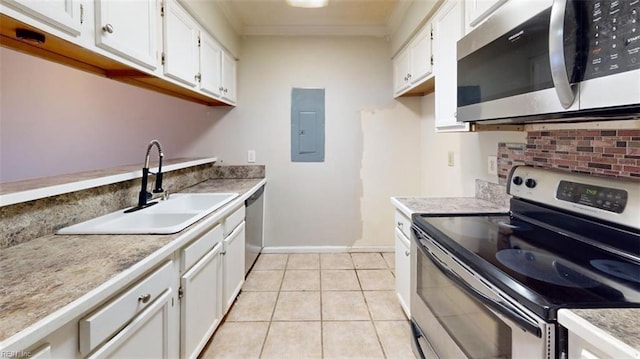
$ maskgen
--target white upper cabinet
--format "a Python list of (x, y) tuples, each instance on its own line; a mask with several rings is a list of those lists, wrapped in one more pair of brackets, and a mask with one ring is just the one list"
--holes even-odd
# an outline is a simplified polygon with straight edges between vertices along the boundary
[(220, 45), (210, 36), (206, 32), (201, 32), (200, 53), (200, 76), (201, 74), (200, 90), (218, 97), (221, 97), (222, 67), (222, 57), (223, 51)]
[(159, 13), (157, 0), (133, 0), (129, 1), (95, 0), (96, 45), (104, 49), (152, 70), (157, 69), (157, 36), (158, 30), (157, 26)]
[(393, 60), (394, 76), (394, 94), (398, 95), (402, 93), (410, 87), (409, 77), (408, 76), (410, 73), (410, 55), (409, 51), (403, 51)]
[(464, 34), (464, 24), (462, 2), (452, 0), (444, 3), (435, 16), (433, 22), (434, 44), (435, 103), (435, 123), (437, 131), (468, 131), (468, 124), (458, 122), (456, 117), (457, 107), (457, 42)]
[(414, 84), (420, 82), (432, 73), (432, 42), (431, 25), (429, 24), (423, 28), (419, 34), (415, 37), (410, 46), (411, 69), (410, 78), (411, 83)]
[(424, 82), (432, 72), (432, 43), (431, 24), (427, 24), (422, 29), (412, 40), (406, 48), (400, 52), (393, 62), (394, 72), (394, 95), (399, 96)]
[(72, 36), (79, 36), (81, 32), (82, 18), (82, 5), (80, 0), (3, 0), (3, 3), (18, 9), (31, 16)]
[(237, 103), (236, 102), (236, 62), (235, 58), (223, 51), (222, 56), (222, 61), (221, 78), (222, 80), (220, 88), (221, 94), (222, 99), (233, 104)]
[(198, 45), (200, 32), (196, 21), (174, 0), (166, 0), (164, 8), (164, 74), (167, 76), (191, 86), (196, 86), (200, 77), (199, 72), (199, 50)]
[(236, 104), (236, 62), (234, 58), (224, 51), (221, 45), (205, 31), (201, 29), (196, 21), (174, 0), (165, 0), (164, 19), (164, 75), (196, 88), (203, 92), (216, 97), (230, 104)]
[(465, 6), (465, 28), (467, 33), (486, 20), (497, 9), (504, 4), (508, 0), (465, 0), (464, 4)]

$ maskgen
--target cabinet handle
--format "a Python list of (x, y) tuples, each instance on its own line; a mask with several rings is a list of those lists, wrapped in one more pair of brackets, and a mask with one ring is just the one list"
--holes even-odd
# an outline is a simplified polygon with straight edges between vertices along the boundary
[(151, 294), (147, 293), (149, 294), (141, 295), (138, 297), (138, 301), (144, 304), (145, 304), (149, 302), (151, 298)]
[(410, 254), (410, 252), (409, 251), (405, 251), (405, 256), (409, 256)]
[(107, 24), (101, 28), (105, 32), (109, 33), (113, 33), (114, 32), (114, 28), (111, 24)]
[(401, 222), (397, 222), (397, 226), (400, 228), (403, 228), (403, 223)]
[(225, 91), (224, 90), (224, 87), (220, 86), (218, 90), (221, 92)]
[(201, 74), (199, 73), (194, 76), (196, 82), (201, 82)]
[(224, 93), (228, 93), (228, 89), (226, 87), (224, 90)]

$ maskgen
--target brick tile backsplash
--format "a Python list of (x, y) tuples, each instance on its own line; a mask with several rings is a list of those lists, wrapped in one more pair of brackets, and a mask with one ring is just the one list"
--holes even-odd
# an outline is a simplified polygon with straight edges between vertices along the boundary
[(499, 184), (506, 185), (508, 177), (510, 171), (513, 166), (521, 165), (525, 164), (525, 157), (526, 145), (521, 143), (499, 143), (497, 156), (498, 158), (498, 172)]
[(500, 143), (498, 147), (498, 174), (500, 183), (506, 183), (506, 178), (512, 166), (521, 163), (538, 167), (553, 168), (575, 172), (580, 172), (603, 176), (611, 176), (625, 178), (640, 181), (640, 129), (606, 130), (571, 130), (528, 131), (526, 144), (514, 144)]

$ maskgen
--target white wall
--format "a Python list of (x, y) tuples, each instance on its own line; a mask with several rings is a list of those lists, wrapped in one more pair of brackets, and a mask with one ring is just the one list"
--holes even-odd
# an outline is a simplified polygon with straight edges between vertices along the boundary
[(390, 196), (421, 196), (422, 169), (420, 165), (422, 136), (421, 131), (421, 102), (419, 97), (397, 99), (392, 108), (380, 110), (368, 110), (362, 111), (361, 119), (363, 132), (363, 155), (361, 172), (362, 192), (360, 203), (362, 222), (362, 236), (353, 246), (393, 246), (394, 214), (395, 209), (390, 202)]
[[(395, 104), (392, 95), (391, 63), (389, 57), (389, 44), (384, 39), (359, 37), (347, 38), (287, 37), (247, 37), (241, 44), (238, 85), (238, 106), (219, 122), (193, 146), (196, 152), (210, 147), (225, 163), (246, 164), (247, 150), (256, 150), (257, 162), (267, 166), (267, 184), (265, 241), (267, 246), (349, 246), (362, 238), (362, 222), (360, 203), (363, 192), (361, 169), (363, 160), (364, 132), (361, 117), (361, 110), (374, 111), (391, 109)], [(326, 88), (326, 144), (325, 163), (292, 163), (290, 159), (290, 97), (292, 87)], [(391, 129), (395, 127), (393, 110), (389, 110), (379, 125)], [(380, 146), (393, 146), (393, 143), (380, 143)], [(393, 243), (390, 233), (388, 245)]]
[(190, 142), (211, 127), (216, 119), (225, 116), (225, 110), (215, 110), (204, 106), (114, 81), (0, 47), (0, 182), (5, 182), (112, 167), (121, 165), (143, 163), (147, 144), (152, 139), (160, 139), (166, 158), (174, 158), (186, 155), (209, 156), (215, 155), (210, 148), (203, 148), (199, 151), (190, 150)]
[[(526, 142), (526, 132), (514, 132), (506, 131), (467, 133), (435, 133), (434, 94), (422, 97), (422, 110), (423, 152), (422, 166), (424, 195), (435, 197), (468, 196), (472, 198), (475, 194), (475, 179), (480, 179), (491, 182), (498, 183), (497, 175), (490, 175), (487, 170), (487, 156), (496, 155), (498, 142), (513, 142), (522, 143)], [(454, 154), (454, 167), (448, 166), (448, 154), (451, 150)]]

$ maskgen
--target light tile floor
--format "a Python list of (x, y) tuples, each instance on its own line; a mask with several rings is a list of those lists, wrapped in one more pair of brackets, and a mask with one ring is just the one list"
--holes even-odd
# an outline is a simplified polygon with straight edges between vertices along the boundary
[(276, 358), (295, 359), (318, 358), (382, 358), (415, 359), (411, 349), (411, 335), (409, 323), (396, 298), (393, 253), (323, 253), (319, 254), (262, 254), (252, 269), (237, 300), (203, 352), (200, 358)]

